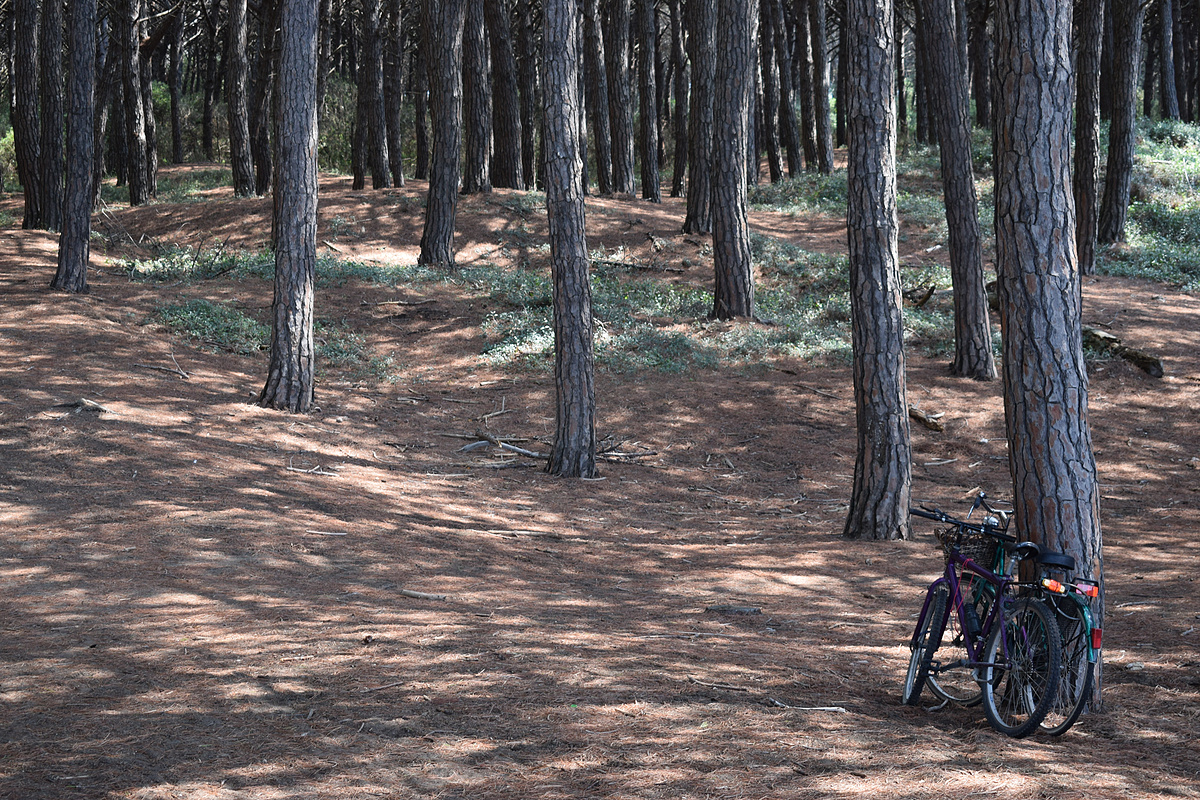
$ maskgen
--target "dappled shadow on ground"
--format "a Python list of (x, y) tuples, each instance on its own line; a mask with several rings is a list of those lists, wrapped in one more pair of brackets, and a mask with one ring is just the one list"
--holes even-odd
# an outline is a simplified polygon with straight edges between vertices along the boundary
[[(1141, 284), (1106, 279), (1087, 286), (1089, 318), (1166, 359), (1168, 376), (1154, 381), (1119, 360), (1094, 364), (1092, 416), (1103, 482), (1108, 590), (1106, 706), (1060, 740), (1009, 741), (990, 732), (977, 709), (902, 708), (897, 701), (920, 590), (941, 567), (928, 528), (908, 543), (857, 543), (840, 539), (853, 465), (853, 407), (848, 368), (790, 362), (690, 374), (600, 375), (600, 430), (643, 445), (655, 455), (603, 466), (603, 481), (552, 480), (533, 462), (483, 450), (459, 452), (480, 427), (543, 451), (552, 428), (553, 380), (543, 371), (502, 372), (479, 362), (481, 308), (464, 290), (438, 285), (432, 306), (381, 322), (362, 309), (378, 290), (353, 284), (321, 292), (321, 308), (368, 326), (372, 347), (403, 354), (397, 384), (359, 384), (331, 371), (321, 380), (318, 413), (294, 418), (251, 405), (265, 375), (262, 358), (213, 353), (172, 338), (153, 322), (153, 309), (184, 292), (263, 307), (271, 294), (264, 280), (175, 286), (133, 284), (98, 252), (91, 296), (75, 299), (43, 290), (53, 271), (53, 239), (4, 230), (14, 247), (0, 261), (0, 607), (6, 623), (0, 646), (0, 796), (17, 798), (684, 797), (932, 797), (970, 793), (1024, 798), (1153, 797), (1200, 792), (1195, 727), (1200, 664), (1196, 661), (1196, 401), (1200, 302)], [(911, 402), (942, 417), (945, 433), (914, 429), (916, 496), (950, 507), (974, 486), (1005, 495), (1007, 464), (999, 386), (950, 379), (941, 363), (913, 354), (908, 377)], [(596, 243), (643, 263), (677, 266), (664, 280), (706, 280), (705, 242), (676, 235), (680, 206), (595, 198)], [(332, 185), (324, 194), (323, 238), (335, 247), (411, 264), (419, 206), (383, 223), (376, 206), (419, 203), (418, 190), (352, 194)], [(463, 249), (504, 267), (543, 257), (538, 207), (515, 193), (468, 199), (459, 217)], [(253, 201), (207, 203), (112, 212), (131, 235), (162, 239), (192, 217), (215, 238), (237, 230), (252, 249), (264, 220)], [(714, 613), (714, 606), (748, 607), (759, 614)]]

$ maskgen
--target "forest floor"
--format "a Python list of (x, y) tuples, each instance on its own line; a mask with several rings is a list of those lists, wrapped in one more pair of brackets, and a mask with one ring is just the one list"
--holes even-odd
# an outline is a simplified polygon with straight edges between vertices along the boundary
[[(1101, 480), (1108, 616), (1105, 624), (1104, 706), (1062, 737), (1012, 740), (992, 732), (979, 709), (899, 704), (915, 612), (942, 559), (927, 524), (908, 542), (843, 540), (855, 446), (850, 367), (786, 360), (678, 374), (648, 371), (597, 375), (599, 431), (653, 451), (645, 458), (603, 463), (599, 481), (555, 480), (534, 460), (460, 449), (480, 427), (544, 452), (553, 430), (553, 376), (545, 369), (504, 370), (482, 362), (484, 303), (457, 284), (387, 289), (352, 282), (319, 292), (317, 314), (346, 318), (377, 351), (399, 354), (395, 383), (358, 383), (327, 373), (318, 388), (319, 411), (298, 417), (253, 405), (265, 379), (265, 357), (216, 352), (173, 336), (154, 320), (156, 307), (183, 296), (233, 300), (263, 316), (272, 301), (269, 282), (227, 277), (191, 284), (133, 283), (119, 260), (158, 241), (260, 249), (269, 233), (268, 200), (234, 200), (226, 189), (204, 202), (110, 210), (100, 217), (88, 296), (49, 293), (57, 240), (9, 225), (0, 238), (0, 798), (473, 798), (940, 798), (955, 795), (1066, 799), (1200, 797), (1200, 425), (1200, 300), (1165, 286), (1107, 277), (1085, 281), (1084, 320), (1164, 358), (1166, 376), (1155, 380), (1121, 360), (1093, 362), (1090, 413)], [(950, 378), (944, 361), (909, 353), (909, 402), (943, 415), (943, 433), (913, 426), (915, 497), (956, 510), (974, 487), (1009, 497), (1001, 386)], [(424, 183), (384, 192), (353, 192), (341, 177), (322, 185), (320, 239), (346, 257), (408, 263), (416, 260)], [(684, 203), (591, 198), (588, 241), (649, 258), (656, 238), (673, 242), (671, 281), (711, 281), (701, 239), (679, 235)], [(458, 259), (510, 266), (544, 243), (544, 214), (518, 215), (512, 192), (463, 198), (458, 215)], [(756, 228), (811, 250), (845, 251), (841, 219), (754, 213)], [(527, 232), (529, 253), (500, 248), (498, 230)], [(762, 613), (728, 616), (710, 607), (752, 606)], [(19, 197), (0, 204), (19, 220)]]

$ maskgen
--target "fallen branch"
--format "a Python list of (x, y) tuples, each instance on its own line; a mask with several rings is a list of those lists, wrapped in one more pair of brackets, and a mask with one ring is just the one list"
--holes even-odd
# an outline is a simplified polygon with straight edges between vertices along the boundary
[(108, 413), (112, 413), (111, 410), (100, 404), (85, 398), (81, 398), (74, 401), (55, 404), (53, 407), (58, 408), (75, 408), (81, 410), (85, 408), (93, 408), (101, 412)]
[(543, 460), (548, 460), (549, 456), (512, 445), (482, 430), (477, 430), (475, 434), (477, 438), (488, 442), (503, 449), (528, 457)]
[(436, 303), (435, 299), (427, 299), (419, 301), (396, 300), (380, 301), (378, 302), (362, 301), (360, 305), (367, 306), (384, 306), (388, 305), (411, 306), (419, 306)]
[(794, 706), (786, 704), (774, 698), (768, 698), (768, 701), (774, 706), (790, 710), (795, 710), (815, 712), (847, 713), (847, 709), (843, 707), (837, 706), (803, 707)]
[(909, 406), (909, 416), (913, 419), (919, 422), (925, 427), (936, 432), (944, 432), (944, 425), (939, 421), (942, 414), (929, 414), (921, 410), (914, 406)]
[(170, 368), (139, 363), (134, 363), (133, 367), (165, 372), (179, 375), (182, 379), (189, 379), (190, 377), (187, 373), (177, 367), (175, 368)]
[(734, 685), (709, 683), (703, 682), (691, 676), (688, 676), (688, 681), (694, 684), (708, 688), (720, 689), (734, 691), (748, 692), (751, 690), (747, 687), (743, 687)]
[(447, 595), (441, 594), (433, 594), (404, 589), (398, 589), (397, 591), (400, 595), (411, 598), (416, 599), (439, 601), (447, 601)]

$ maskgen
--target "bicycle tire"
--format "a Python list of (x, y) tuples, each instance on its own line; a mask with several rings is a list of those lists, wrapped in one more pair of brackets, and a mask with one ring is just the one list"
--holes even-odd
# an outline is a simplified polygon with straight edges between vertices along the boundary
[(1061, 638), (1058, 625), (1052, 612), (1039, 600), (1027, 596), (1009, 600), (1003, 616), (1003, 623), (991, 631), (985, 651), (986, 666), (980, 668), (984, 710), (989, 723), (996, 730), (1014, 738), (1023, 738), (1036, 730), (1054, 703), (1058, 687), (1061, 653)]
[[(983, 692), (975, 676), (975, 670), (965, 666), (939, 670), (931, 670), (927, 678), (927, 684), (931, 692), (940, 699), (968, 707), (974, 707), (983, 701)], [(963, 592), (964, 596), (973, 599), (977, 619), (984, 620), (989, 612), (994, 591), (994, 586), (981, 580), (976, 581), (968, 577), (966, 581), (967, 585)], [(949, 614), (947, 626), (956, 632), (949, 643), (945, 641), (945, 635), (936, 656), (941, 656), (944, 663), (952, 663), (946, 658), (958, 655), (959, 651), (966, 655), (965, 634), (958, 627), (956, 614)]]
[(1055, 736), (1063, 734), (1075, 724), (1090, 700), (1094, 678), (1094, 656), (1091, 646), (1092, 626), (1090, 613), (1084, 604), (1073, 596), (1061, 597), (1048, 598), (1047, 606), (1055, 613), (1062, 642), (1062, 661), (1056, 698), (1046, 716), (1039, 725), (1040, 732)]
[(945, 584), (939, 584), (932, 589), (933, 593), (925, 609), (924, 615), (919, 621), (910, 646), (912, 650), (901, 699), (903, 704), (912, 706), (918, 704), (921, 691), (927, 681), (934, 655), (940, 644), (946, 617), (946, 608), (949, 591)]

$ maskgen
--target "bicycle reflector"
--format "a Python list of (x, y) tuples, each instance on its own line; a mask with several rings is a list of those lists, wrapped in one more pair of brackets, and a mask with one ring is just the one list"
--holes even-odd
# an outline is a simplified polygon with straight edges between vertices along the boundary
[(1098, 597), (1099, 593), (1099, 587), (1097, 584), (1086, 582), (1080, 582), (1076, 584), (1076, 589), (1082, 594), (1090, 598)]
[(1065, 592), (1065, 588), (1063, 584), (1056, 580), (1048, 578), (1043, 578), (1041, 581), (1041, 586), (1052, 593), (1061, 594)]
[(1102, 642), (1102, 629), (1100, 628), (1093, 627), (1091, 634), (1093, 650), (1100, 650)]

